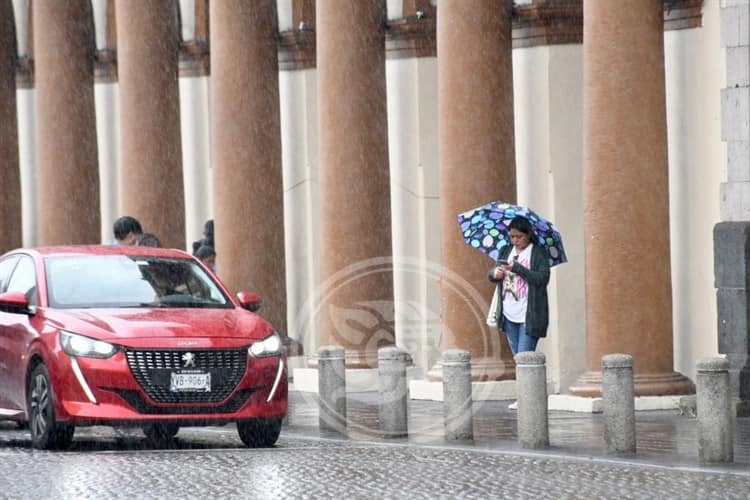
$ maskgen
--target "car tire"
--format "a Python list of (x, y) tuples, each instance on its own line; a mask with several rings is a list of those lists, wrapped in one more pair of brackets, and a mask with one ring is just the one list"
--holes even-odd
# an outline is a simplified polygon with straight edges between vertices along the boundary
[(255, 448), (272, 447), (276, 442), (280, 434), (282, 423), (281, 419), (254, 419), (250, 420), (243, 420), (237, 422), (238, 433), (240, 438), (247, 447)]
[(44, 364), (39, 364), (33, 370), (29, 379), (27, 392), (28, 402), (29, 428), (33, 447), (39, 449), (66, 449), (71, 445), (75, 430), (74, 425), (57, 421), (54, 409), (54, 395), (48, 370)]
[(179, 426), (177, 424), (167, 423), (154, 423), (143, 426), (143, 431), (147, 441), (152, 447), (166, 447), (172, 443), (179, 430)]

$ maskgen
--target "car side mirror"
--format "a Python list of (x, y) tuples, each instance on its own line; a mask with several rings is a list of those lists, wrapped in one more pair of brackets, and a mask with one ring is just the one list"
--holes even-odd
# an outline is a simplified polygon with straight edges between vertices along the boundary
[(17, 291), (11, 291), (0, 294), (0, 311), (11, 313), (26, 314), (33, 314), (29, 306), (29, 301), (27, 296), (21, 292)]
[(262, 300), (260, 296), (254, 293), (249, 292), (245, 291), (237, 292), (237, 298), (241, 306), (242, 307), (252, 312), (257, 312), (261, 308), (262, 304)]

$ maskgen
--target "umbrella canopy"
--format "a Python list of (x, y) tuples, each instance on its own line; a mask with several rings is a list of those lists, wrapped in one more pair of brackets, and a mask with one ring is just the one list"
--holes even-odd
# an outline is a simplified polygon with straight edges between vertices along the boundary
[(497, 201), (473, 209), (458, 215), (458, 219), (465, 242), (496, 260), (503, 247), (511, 244), (509, 234), (509, 224), (514, 217), (519, 216), (526, 218), (531, 224), (534, 230), (532, 243), (546, 248), (550, 258), (550, 267), (568, 261), (563, 246), (561, 235), (553, 224), (527, 207)]

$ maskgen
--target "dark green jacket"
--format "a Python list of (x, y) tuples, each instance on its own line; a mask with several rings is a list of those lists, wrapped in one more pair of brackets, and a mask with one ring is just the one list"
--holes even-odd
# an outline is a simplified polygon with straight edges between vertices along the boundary
[[(522, 277), (528, 284), (528, 304), (525, 322), (527, 335), (539, 338), (546, 337), (549, 320), (549, 311), (547, 287), (550, 277), (549, 257), (545, 248), (534, 244), (532, 249), (530, 266), (529, 270), (517, 262), (513, 264), (512, 271)], [(496, 266), (506, 262), (513, 246), (508, 244), (501, 252), (496, 263), (488, 272), (488, 279), (497, 285), (495, 293), (498, 293), (498, 304), (496, 317), (498, 328), (502, 329), (503, 319), (503, 310), (501, 289), (502, 281), (493, 278), (493, 272)]]

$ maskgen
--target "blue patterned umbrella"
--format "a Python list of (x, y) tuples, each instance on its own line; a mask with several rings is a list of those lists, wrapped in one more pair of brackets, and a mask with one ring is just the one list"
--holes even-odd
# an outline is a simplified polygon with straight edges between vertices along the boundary
[(550, 267), (567, 261), (560, 233), (553, 224), (526, 207), (496, 201), (468, 211), (458, 215), (458, 219), (465, 242), (496, 260), (503, 247), (511, 244), (508, 225), (515, 216), (522, 216), (529, 220), (534, 230), (535, 235), (532, 242), (547, 249), (550, 259)]

